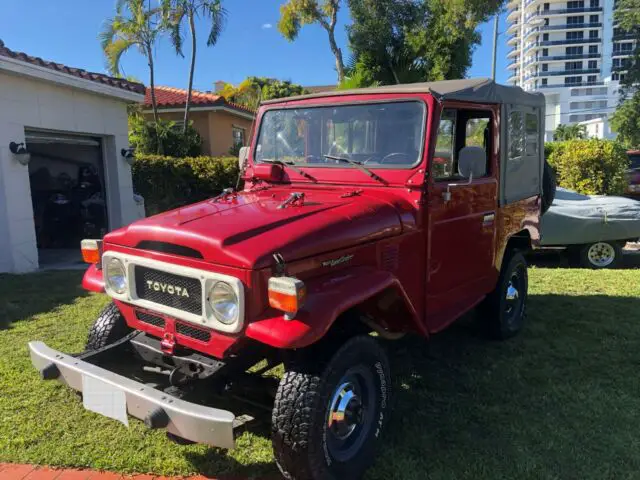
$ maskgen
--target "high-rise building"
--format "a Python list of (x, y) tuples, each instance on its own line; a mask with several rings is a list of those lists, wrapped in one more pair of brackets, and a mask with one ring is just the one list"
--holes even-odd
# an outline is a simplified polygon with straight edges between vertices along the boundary
[(540, 91), (546, 96), (546, 116), (545, 129), (547, 140), (551, 140), (552, 133), (559, 124), (592, 123), (602, 120), (598, 136), (606, 138), (614, 136), (608, 126), (608, 119), (615, 110), (619, 96), (619, 81), (624, 79), (626, 68), (635, 47), (634, 36), (616, 26), (614, 19), (615, 1), (611, 0), (510, 0), (507, 5), (508, 37), (507, 44), (512, 47), (508, 53), (508, 82), (530, 91)]

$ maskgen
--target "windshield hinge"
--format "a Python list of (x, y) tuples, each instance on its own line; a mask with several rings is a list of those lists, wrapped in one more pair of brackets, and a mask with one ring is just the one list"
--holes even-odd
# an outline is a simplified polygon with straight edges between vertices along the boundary
[(341, 198), (347, 198), (361, 195), (363, 192), (363, 190), (362, 189), (358, 189), (348, 192), (347, 192), (341, 195)]
[(292, 192), (289, 196), (277, 209), (283, 209), (289, 206), (303, 206), (304, 202), (305, 194), (298, 192)]

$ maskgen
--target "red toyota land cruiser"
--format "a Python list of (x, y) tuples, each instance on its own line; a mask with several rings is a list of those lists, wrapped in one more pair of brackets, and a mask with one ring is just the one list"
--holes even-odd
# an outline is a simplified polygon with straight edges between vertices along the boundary
[[(100, 239), (82, 241), (83, 254), (90, 265), (82, 283), (87, 290), (105, 293), (114, 299), (91, 327), (85, 351), (75, 355), (58, 352), (37, 341), (29, 343), (32, 360), (44, 380), (56, 379), (81, 392), (85, 408), (128, 424), (128, 415), (143, 420), (148, 427), (165, 429), (173, 440), (197, 442), (225, 448), (234, 448), (234, 430), (252, 420), (251, 406), (267, 400), (272, 408), (272, 438), (276, 462), (287, 479), (358, 479), (371, 463), (390, 415), (392, 378), (382, 341), (395, 340), (409, 332), (429, 338), (475, 307), (482, 309), (479, 317), (491, 335), (504, 340), (523, 328), (527, 298), (527, 266), (523, 253), (538, 243), (540, 214), (552, 201), (553, 191), (546, 192), (543, 150), (544, 97), (479, 79), (392, 86), (317, 94), (262, 103), (251, 146), (240, 152), (244, 191), (229, 189), (214, 198), (135, 222)], [(261, 374), (284, 363), (284, 375), (278, 380)], [(250, 401), (233, 403), (234, 413), (220, 406), (240, 395)]]

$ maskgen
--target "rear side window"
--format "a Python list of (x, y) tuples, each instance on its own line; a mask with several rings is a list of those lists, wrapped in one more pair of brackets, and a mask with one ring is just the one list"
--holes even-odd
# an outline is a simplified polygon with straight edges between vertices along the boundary
[(523, 113), (519, 111), (512, 111), (509, 116), (508, 132), (509, 134), (509, 160), (517, 159), (522, 157), (524, 152), (524, 136)]

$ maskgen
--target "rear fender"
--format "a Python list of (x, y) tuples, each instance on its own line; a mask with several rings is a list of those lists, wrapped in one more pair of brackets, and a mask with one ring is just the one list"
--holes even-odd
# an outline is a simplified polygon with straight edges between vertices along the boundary
[(96, 267), (96, 265), (91, 265), (85, 273), (82, 281), (82, 285), (85, 290), (91, 291), (99, 293), (105, 293), (105, 288), (103, 276), (103, 272)]
[(330, 277), (323, 277), (306, 281), (308, 295), (305, 305), (292, 320), (286, 320), (281, 312), (270, 310), (260, 319), (248, 325), (245, 333), (247, 337), (276, 348), (288, 349), (303, 348), (316, 342), (323, 337), (342, 313), (361, 304), (388, 289), (395, 289), (404, 301), (413, 323), (420, 325), (418, 315), (397, 278), (388, 272), (366, 267), (356, 267), (344, 273), (340, 272)]

